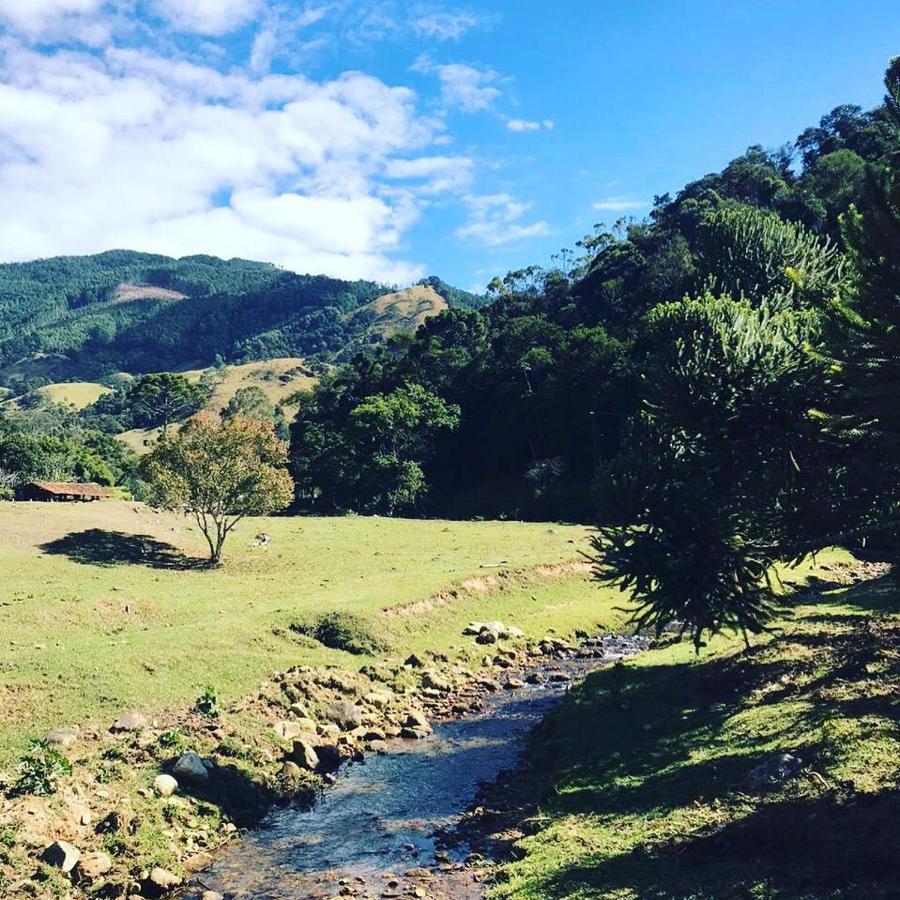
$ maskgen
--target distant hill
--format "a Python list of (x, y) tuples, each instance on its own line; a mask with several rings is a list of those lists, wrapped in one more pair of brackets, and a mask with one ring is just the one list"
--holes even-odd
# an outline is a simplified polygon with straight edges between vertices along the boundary
[(426, 306), (412, 314), (403, 302), (375, 302), (393, 291), (371, 281), (352, 281), (288, 272), (268, 263), (200, 256), (177, 258), (117, 250), (92, 256), (67, 257), (0, 265), (0, 382), (17, 392), (46, 383), (99, 380), (119, 372), (135, 373), (208, 367), (218, 358), (237, 363), (277, 358), (316, 357), (326, 360), (420, 324), (423, 319), (449, 306), (477, 307), (485, 302), (483, 297), (456, 289), (435, 277), (410, 290), (430, 299)]

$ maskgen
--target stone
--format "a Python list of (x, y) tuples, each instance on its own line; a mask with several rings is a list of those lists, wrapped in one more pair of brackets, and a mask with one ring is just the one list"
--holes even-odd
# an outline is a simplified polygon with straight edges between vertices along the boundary
[(293, 749), (291, 754), (291, 758), (294, 763), (310, 771), (316, 771), (319, 766), (319, 758), (317, 753), (313, 746), (304, 739), (298, 739), (293, 742)]
[(423, 730), (427, 732), (431, 732), (431, 726), (424, 714), (419, 711), (414, 710), (406, 713), (403, 723), (405, 727)]
[(179, 779), (190, 784), (201, 785), (207, 784), (209, 780), (209, 772), (204, 762), (195, 751), (187, 751), (179, 757), (173, 768), (173, 774)]
[(745, 777), (746, 784), (753, 789), (758, 789), (770, 785), (776, 785), (797, 775), (803, 766), (802, 760), (796, 755), (789, 753), (781, 753), (771, 757), (749, 771)]
[(57, 748), (62, 749), (67, 748), (74, 744), (78, 738), (78, 730), (67, 728), (61, 728), (50, 731), (44, 738), (45, 743)]
[(161, 867), (156, 867), (151, 870), (148, 880), (150, 884), (160, 890), (165, 891), (171, 890), (181, 885), (182, 879), (173, 873)]
[(423, 668), (425, 664), (417, 655), (411, 654), (404, 662), (404, 666), (412, 668)]
[(112, 859), (104, 852), (97, 851), (82, 854), (72, 872), (77, 881), (95, 881), (110, 872), (113, 866)]
[(482, 632), (486, 628), (485, 623), (477, 622), (472, 622), (463, 629), (463, 635), (476, 636)]
[(154, 781), (153, 786), (157, 794), (162, 797), (170, 797), (178, 790), (178, 782), (173, 776), (166, 774), (160, 774)]
[(543, 684), (547, 681), (545, 677), (540, 671), (535, 671), (528, 674), (526, 681), (530, 684), (538, 685)]
[(200, 851), (191, 856), (184, 862), (184, 866), (187, 871), (191, 873), (201, 872), (212, 866), (214, 859), (211, 853), (204, 851)]
[(449, 692), (452, 688), (450, 681), (435, 673), (429, 671), (424, 673), (422, 679), (423, 686), (427, 689), (432, 689), (441, 692)]
[(332, 773), (338, 770), (344, 761), (345, 757), (336, 745), (329, 744), (318, 745), (314, 748), (319, 760), (318, 772)]
[(41, 856), (41, 860), (51, 866), (57, 868), (66, 873), (71, 872), (79, 860), (81, 855), (79, 850), (71, 844), (62, 840), (57, 840), (43, 851)]
[(299, 702), (295, 702), (291, 704), (290, 709), (293, 714), (299, 718), (308, 718), (308, 712), (305, 706)]
[(148, 726), (148, 721), (145, 716), (138, 712), (134, 711), (123, 713), (112, 726), (110, 731), (115, 732), (130, 732), (142, 730)]
[(401, 729), (400, 737), (409, 740), (419, 740), (427, 738), (431, 733), (431, 729), (425, 729), (406, 726)]
[[(279, 721), (273, 727), (274, 733), (280, 738), (284, 740), (292, 740), (298, 737), (307, 730), (299, 721)], [(301, 721), (310, 721), (311, 720), (305, 719)]]
[(371, 692), (363, 698), (366, 703), (378, 709), (382, 709), (390, 703), (391, 695), (386, 692)]
[(498, 637), (494, 632), (488, 630), (484, 630), (476, 636), (476, 642), (480, 645), (489, 645), (497, 643)]
[(281, 780), (289, 782), (294, 782), (302, 777), (302, 771), (301, 767), (291, 760), (286, 760), (282, 766), (279, 773)]
[(524, 688), (525, 684), (522, 680), (515, 678), (508, 678), (504, 685), (504, 689), (508, 690), (512, 690)]
[(326, 719), (336, 725), (344, 731), (350, 731), (363, 724), (363, 713), (359, 707), (347, 700), (336, 700), (325, 709), (323, 714)]
[(206, 890), (200, 895), (200, 900), (224, 900), (224, 896), (220, 893), (210, 890)]

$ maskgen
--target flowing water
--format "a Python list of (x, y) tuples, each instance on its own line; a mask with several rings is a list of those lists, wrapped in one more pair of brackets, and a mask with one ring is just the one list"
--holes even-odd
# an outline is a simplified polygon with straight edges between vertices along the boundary
[[(436, 724), (433, 735), (423, 741), (389, 741), (387, 753), (344, 768), (311, 812), (278, 808), (263, 826), (223, 853), (214, 867), (200, 877), (205, 887), (242, 900), (300, 900), (334, 896), (349, 885), (383, 883), (388, 874), (435, 864), (435, 830), (453, 825), (476, 798), (478, 787), (516, 764), (525, 734), (540, 721), (565, 692), (565, 685), (551, 684), (487, 695), (482, 711), (464, 719)], [(561, 665), (576, 678), (586, 673), (588, 663), (572, 661)], [(471, 891), (456, 887), (449, 897), (480, 896), (474, 885)], [(467, 853), (464, 847), (454, 851), (460, 859)]]

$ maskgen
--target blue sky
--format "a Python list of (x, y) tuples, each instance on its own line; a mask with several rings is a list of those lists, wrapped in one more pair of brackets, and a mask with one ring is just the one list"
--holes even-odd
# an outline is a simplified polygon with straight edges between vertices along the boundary
[(751, 143), (779, 146), (840, 102), (874, 105), (882, 96), (881, 76), (890, 56), (900, 52), (900, 4), (886, 0), (759, 2), (665, 0), (442, 3), (410, 0), (0, 0), (0, 258), (5, 261), (124, 247), (178, 255), (201, 252), (270, 260), (291, 269), (404, 283), (433, 272), (462, 287), (477, 288), (511, 268), (547, 261), (556, 250), (571, 245), (597, 222), (646, 213), (651, 198), (724, 165)]

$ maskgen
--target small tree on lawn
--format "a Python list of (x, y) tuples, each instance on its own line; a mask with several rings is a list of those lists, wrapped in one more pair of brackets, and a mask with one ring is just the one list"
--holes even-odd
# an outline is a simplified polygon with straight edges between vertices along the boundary
[(288, 507), (293, 495), (293, 482), (285, 467), (287, 460), (287, 446), (275, 436), (273, 425), (238, 414), (225, 421), (211, 414), (202, 413), (188, 421), (176, 435), (163, 438), (142, 462), (142, 472), (148, 483), (151, 502), (164, 509), (179, 511), (194, 517), (209, 546), (211, 564), (218, 564), (225, 539), (243, 517), (268, 514)]

